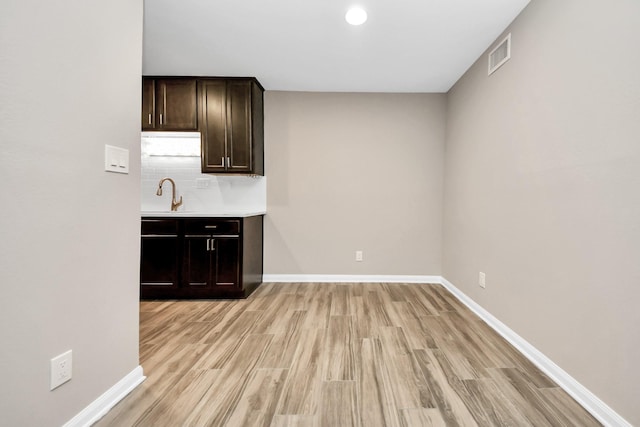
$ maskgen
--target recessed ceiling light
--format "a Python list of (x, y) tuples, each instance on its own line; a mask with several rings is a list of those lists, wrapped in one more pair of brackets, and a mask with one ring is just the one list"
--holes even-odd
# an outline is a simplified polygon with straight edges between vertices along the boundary
[(353, 7), (346, 12), (345, 18), (348, 23), (352, 25), (360, 25), (364, 23), (367, 19), (367, 14), (365, 10), (359, 7)]

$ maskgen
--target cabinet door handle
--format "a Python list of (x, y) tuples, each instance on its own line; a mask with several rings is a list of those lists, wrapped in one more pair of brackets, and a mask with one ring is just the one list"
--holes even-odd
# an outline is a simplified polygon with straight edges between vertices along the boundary
[(159, 117), (159, 121), (161, 126), (163, 123), (163, 114), (160, 114)]
[(210, 247), (210, 251), (215, 251), (215, 247), (214, 245), (215, 239), (211, 238), (213, 239), (209, 239), (211, 240)]
[(148, 124), (151, 125), (152, 123), (152, 115), (153, 114), (149, 113), (148, 118)]
[(223, 169), (225, 166), (225, 157), (221, 157), (221, 165), (220, 165)]
[(206, 243), (207, 245), (207, 249), (205, 250), (210, 251), (210, 240), (208, 237)]

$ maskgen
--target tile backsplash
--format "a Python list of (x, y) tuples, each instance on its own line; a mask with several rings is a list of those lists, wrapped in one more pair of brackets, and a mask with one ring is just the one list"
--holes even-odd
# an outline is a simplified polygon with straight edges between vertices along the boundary
[[(163, 196), (156, 196), (159, 181), (165, 177), (172, 178), (176, 183), (177, 191), (176, 198), (183, 197), (183, 204), (178, 210), (201, 212), (205, 213), (248, 212), (266, 211), (266, 176), (236, 176), (201, 174), (200, 156), (149, 155), (144, 149), (141, 158), (141, 211), (162, 211), (170, 209), (171, 197), (171, 186), (168, 181), (163, 184)], [(172, 138), (174, 143), (180, 143), (179, 139)]]

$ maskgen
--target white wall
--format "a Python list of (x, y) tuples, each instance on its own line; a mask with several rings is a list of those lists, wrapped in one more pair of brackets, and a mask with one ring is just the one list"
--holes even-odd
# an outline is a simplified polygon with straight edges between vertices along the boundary
[[(512, 59), (488, 78), (486, 56), (482, 56), (452, 89), (448, 97), (445, 175), (444, 276), (551, 359), (634, 425), (640, 425), (640, 366), (640, 310), (636, 309), (640, 296), (640, 81), (640, 2), (629, 0), (606, 2), (595, 0), (533, 0), (507, 31), (512, 32)], [(477, 284), (479, 270), (486, 273), (487, 287), (483, 290)]]
[[(138, 293), (139, 237), (139, 128), (142, 20), (142, 1), (118, 0), (106, 2), (71, 0), (51, 2), (27, 0), (5, 0), (0, 3), (0, 176), (3, 203), (0, 224), (0, 379), (0, 424), (8, 426), (60, 426), (138, 366)], [(73, 380), (54, 391), (49, 391), (49, 359), (69, 349), (73, 350)], [(132, 171), (128, 176), (103, 172), (105, 143), (130, 149)]]
[[(268, 178), (264, 257), (265, 274), (426, 275), (440, 275), (441, 269), (442, 196), (445, 96), (441, 94), (387, 94), (282, 92), (266, 91), (265, 96), (265, 167)], [(363, 250), (364, 262), (355, 262), (355, 250)]]

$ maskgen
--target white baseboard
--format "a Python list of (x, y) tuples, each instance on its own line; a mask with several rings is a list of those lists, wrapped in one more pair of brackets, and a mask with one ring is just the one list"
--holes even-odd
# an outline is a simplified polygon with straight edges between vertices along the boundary
[(311, 282), (330, 283), (441, 283), (441, 276), (409, 275), (319, 275), (309, 274), (305, 275), (283, 274), (265, 274), (263, 277), (263, 282), (296, 283), (307, 283)]
[(138, 366), (122, 379), (65, 424), (63, 427), (89, 427), (101, 418), (114, 406), (140, 384), (145, 380), (142, 367)]
[(499, 334), (504, 338), (555, 382), (604, 425), (610, 427), (632, 427), (632, 425), (556, 364), (550, 359), (469, 297), (444, 278), (441, 277), (440, 283)]

